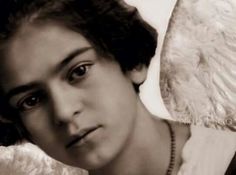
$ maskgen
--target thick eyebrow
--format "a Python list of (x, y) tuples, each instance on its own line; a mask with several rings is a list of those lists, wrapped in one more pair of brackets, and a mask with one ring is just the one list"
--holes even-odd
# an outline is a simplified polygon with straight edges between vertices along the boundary
[[(23, 85), (13, 88), (7, 92), (6, 96), (8, 101), (14, 96), (18, 94), (23, 93), (29, 91), (38, 87), (39, 85), (40, 84), (36, 83), (32, 82), (34, 83), (28, 83), (30, 84)], [(80, 48), (73, 51), (66, 56), (59, 64), (56, 68), (56, 71), (59, 71), (64, 67), (77, 56), (87, 51), (88, 50), (92, 49), (92, 47), (83, 47), (85, 48)]]
[(7, 92), (6, 97), (8, 101), (14, 96), (18, 94), (26, 92), (31, 90), (34, 89), (40, 85), (37, 83), (29, 83), (31, 84), (23, 85), (19, 86), (8, 91), (8, 94)]
[(60, 71), (62, 69), (68, 64), (76, 57), (79, 55), (80, 55), (85, 52), (93, 48), (91, 47), (82, 47), (84, 48), (80, 48), (73, 51), (66, 56), (56, 68), (56, 72)]

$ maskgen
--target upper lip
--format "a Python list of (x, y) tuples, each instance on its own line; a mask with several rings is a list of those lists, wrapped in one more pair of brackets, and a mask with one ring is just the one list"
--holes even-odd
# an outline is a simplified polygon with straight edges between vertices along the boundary
[(95, 127), (91, 127), (83, 129), (78, 132), (79, 133), (73, 136), (72, 137), (70, 140), (65, 146), (67, 148), (71, 147), (73, 145), (81, 140), (81, 139), (85, 137), (92, 132), (99, 128), (99, 126), (93, 126)]

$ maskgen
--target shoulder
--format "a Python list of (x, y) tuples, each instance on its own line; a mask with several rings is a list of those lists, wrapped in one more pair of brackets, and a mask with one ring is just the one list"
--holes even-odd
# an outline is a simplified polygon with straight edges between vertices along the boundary
[(191, 135), (191, 125), (175, 121), (168, 121), (171, 125), (175, 133), (175, 136), (178, 143), (176, 144), (181, 145), (185, 146), (183, 145), (187, 142)]
[(183, 149), (182, 154), (183, 163), (181, 167), (180, 171), (183, 175), (185, 174), (198, 175), (196, 174), (207, 175), (220, 175), (224, 174), (232, 159), (235, 153), (236, 149), (236, 133), (233, 132), (217, 130), (203, 127), (195, 126), (190, 125), (190, 136)]

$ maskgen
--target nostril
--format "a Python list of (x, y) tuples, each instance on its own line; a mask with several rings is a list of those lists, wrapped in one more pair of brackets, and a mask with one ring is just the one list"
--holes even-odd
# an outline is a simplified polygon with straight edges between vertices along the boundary
[(54, 121), (54, 122), (57, 127), (61, 127), (65, 125), (65, 122), (58, 120)]
[(77, 116), (79, 113), (79, 111), (75, 111), (77, 112), (74, 112), (74, 116)]
[(74, 119), (77, 118), (80, 113), (81, 112), (77, 111), (73, 113), (73, 115), (66, 120), (65, 120), (58, 118), (54, 120), (54, 124), (58, 127), (62, 127), (70, 123), (73, 123)]

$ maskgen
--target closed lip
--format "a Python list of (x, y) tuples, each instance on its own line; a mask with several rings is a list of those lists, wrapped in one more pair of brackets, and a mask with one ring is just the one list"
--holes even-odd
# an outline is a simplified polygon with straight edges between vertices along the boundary
[(65, 145), (66, 149), (70, 148), (71, 147), (76, 143), (80, 142), (80, 141), (91, 133), (98, 129), (100, 126), (93, 126), (95, 127), (91, 127), (80, 130), (77, 135), (73, 136), (72, 137), (69, 142)]

